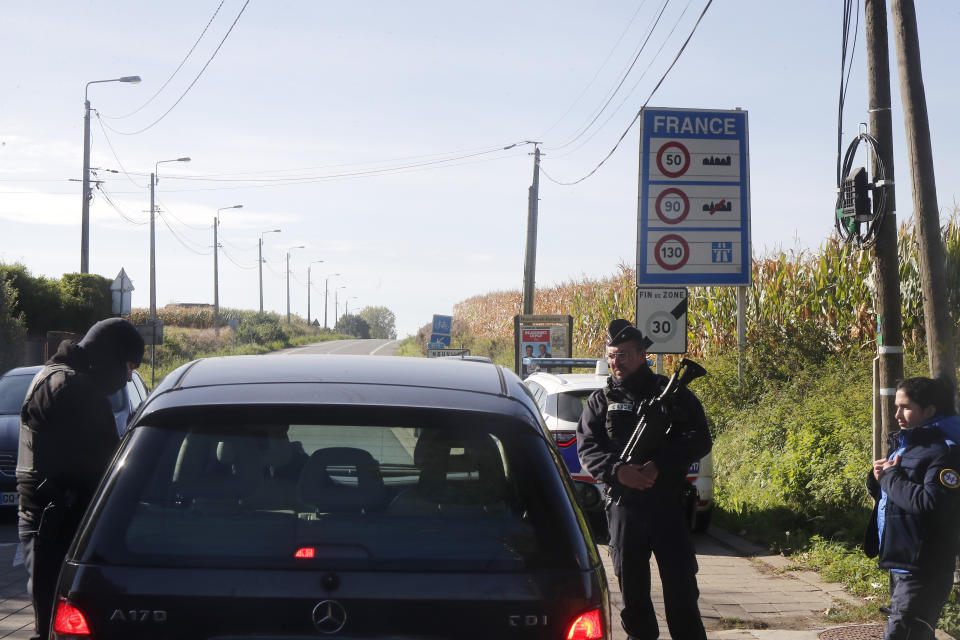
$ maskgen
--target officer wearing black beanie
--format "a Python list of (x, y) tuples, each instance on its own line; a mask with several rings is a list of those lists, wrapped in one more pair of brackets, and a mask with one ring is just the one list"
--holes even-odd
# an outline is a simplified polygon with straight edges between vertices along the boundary
[(118, 444), (117, 428), (108, 396), (123, 387), (142, 360), (145, 342), (131, 322), (120, 318), (111, 318), (94, 324), (79, 343), (63, 341), (54, 355), (32, 381), (21, 412), (17, 478), (20, 497), (19, 532), (35, 614), (36, 638), (47, 639), (57, 578), (66, 553), (89, 501)]
[(643, 401), (657, 397), (665, 387), (668, 379), (653, 372), (646, 363), (647, 342), (641, 331), (625, 320), (618, 319), (609, 323), (606, 354), (611, 373), (604, 388), (594, 392), (588, 399), (577, 430), (578, 454), (583, 467), (599, 482), (616, 489), (622, 498), (607, 505), (611, 557), (623, 599), (621, 622), (631, 640), (652, 640), (658, 637), (659, 629), (650, 593), (650, 554), (656, 555), (662, 583), (667, 622), (672, 639), (705, 640), (706, 636), (698, 608), (697, 563), (681, 494), (689, 465), (709, 452), (712, 445), (703, 408), (692, 392), (682, 388), (668, 414), (670, 425), (662, 446), (644, 457), (639, 464), (623, 464), (619, 457), (638, 422), (637, 411)]

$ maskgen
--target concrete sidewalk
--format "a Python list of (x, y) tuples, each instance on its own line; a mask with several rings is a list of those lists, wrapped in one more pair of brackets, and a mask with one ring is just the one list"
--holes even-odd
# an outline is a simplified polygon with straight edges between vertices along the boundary
[[(825, 610), (846, 602), (855, 606), (864, 602), (846, 592), (839, 584), (823, 582), (815, 571), (785, 570), (793, 563), (785, 557), (770, 553), (765, 549), (713, 526), (706, 534), (695, 536), (699, 568), (700, 610), (710, 640), (863, 640), (882, 637), (882, 625), (855, 623), (840, 626), (826, 619)], [(615, 621), (614, 640), (625, 640), (626, 635), (619, 627), (619, 611), (622, 601), (606, 547), (601, 547), (611, 587), (613, 616)], [(660, 638), (669, 638), (656, 563), (652, 561), (654, 603), (660, 620)], [(938, 630), (936, 636), (940, 640), (953, 640), (950, 636)]]

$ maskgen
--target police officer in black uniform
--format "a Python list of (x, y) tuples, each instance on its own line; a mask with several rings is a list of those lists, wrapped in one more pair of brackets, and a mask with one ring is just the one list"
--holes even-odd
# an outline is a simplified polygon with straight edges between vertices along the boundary
[(667, 621), (671, 637), (680, 640), (705, 640), (706, 636), (697, 603), (699, 592), (696, 580), (697, 564), (682, 494), (689, 465), (709, 453), (712, 444), (702, 405), (692, 392), (682, 388), (667, 411), (668, 433), (657, 451), (643, 452), (638, 464), (623, 464), (619, 457), (638, 422), (637, 411), (641, 402), (659, 396), (669, 379), (653, 372), (646, 363), (646, 343), (642, 332), (621, 318), (609, 324), (606, 353), (611, 373), (604, 388), (590, 395), (578, 426), (578, 454), (584, 469), (621, 498), (607, 505), (611, 556), (620, 587), (624, 605), (620, 615), (623, 627), (632, 640), (652, 640), (658, 637), (659, 631), (650, 591), (650, 554), (656, 556), (662, 582)]

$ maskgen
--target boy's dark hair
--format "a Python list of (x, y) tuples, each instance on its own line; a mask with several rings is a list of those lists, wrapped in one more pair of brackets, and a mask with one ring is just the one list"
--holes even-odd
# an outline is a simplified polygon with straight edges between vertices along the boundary
[(944, 376), (938, 376), (937, 378), (915, 377), (905, 379), (897, 385), (897, 391), (902, 390), (914, 402), (922, 407), (935, 406), (939, 415), (950, 416), (957, 414), (954, 388), (951, 380)]

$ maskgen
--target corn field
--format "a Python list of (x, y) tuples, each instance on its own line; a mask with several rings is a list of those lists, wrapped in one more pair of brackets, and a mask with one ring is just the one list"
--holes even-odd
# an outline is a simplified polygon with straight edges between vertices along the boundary
[[(747, 341), (768, 330), (815, 332), (811, 338), (821, 341), (836, 352), (876, 348), (876, 294), (872, 251), (858, 251), (833, 237), (816, 251), (789, 251), (752, 261), (752, 284), (746, 288)], [(583, 279), (537, 290), (534, 303), (536, 314), (571, 314), (574, 319), (574, 357), (594, 357), (603, 350), (605, 327), (615, 317), (635, 318), (635, 269), (620, 263), (615, 275), (597, 280)], [(732, 287), (693, 287), (688, 289), (688, 355), (700, 357), (736, 348), (736, 289)], [(912, 224), (899, 227), (898, 240), (903, 337), (905, 346), (923, 347), (925, 339), (919, 261), (915, 231)], [(521, 291), (501, 291), (466, 299), (454, 306), (454, 317), (477, 336), (512, 340), (513, 318), (521, 309)], [(955, 209), (942, 231), (949, 311), (955, 327), (960, 316), (960, 210)]]

